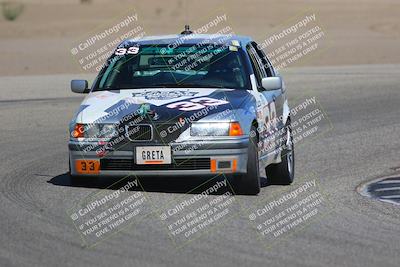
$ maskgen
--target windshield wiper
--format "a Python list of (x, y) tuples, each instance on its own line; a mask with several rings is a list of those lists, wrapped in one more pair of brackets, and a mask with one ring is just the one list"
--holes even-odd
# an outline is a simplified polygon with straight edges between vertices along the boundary
[(152, 85), (132, 86), (117, 87), (111, 86), (107, 86), (103, 88), (94, 88), (94, 91), (118, 90), (131, 89), (154, 88), (212, 88), (229, 89), (233, 89), (235, 88), (231, 88), (220, 85), (205, 85), (201, 84), (181, 83), (182, 84), (174, 83), (159, 83), (161, 84)]
[(162, 83), (158, 84), (154, 84), (147, 87), (163, 87), (167, 88), (180, 87), (178, 88), (185, 87), (203, 87), (200, 85), (191, 84), (187, 84), (181, 83), (182, 84), (176, 83)]
[(133, 89), (139, 89), (144, 88), (143, 86), (139, 87), (135, 86), (115, 87), (111, 86), (107, 86), (103, 88), (94, 88), (94, 91), (99, 91), (116, 90)]
[(176, 83), (163, 83), (159, 84), (149, 86), (146, 87), (150, 88), (155, 88), (160, 87), (171, 88), (175, 87), (184, 88), (184, 87), (191, 88), (223, 88), (230, 89), (228, 88), (223, 86), (213, 85), (196, 84), (192, 83), (180, 83), (182, 84)]

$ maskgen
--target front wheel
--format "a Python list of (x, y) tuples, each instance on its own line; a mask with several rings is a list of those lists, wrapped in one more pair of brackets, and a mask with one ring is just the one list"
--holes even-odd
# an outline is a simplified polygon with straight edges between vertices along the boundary
[(258, 143), (258, 138), (256, 126), (252, 126), (250, 131), (248, 152), (247, 169), (247, 173), (236, 178), (235, 182), (236, 186), (236, 191), (241, 194), (253, 195), (257, 195), (260, 191), (260, 181), (259, 166)]
[(268, 181), (272, 184), (284, 185), (288, 185), (292, 183), (294, 179), (294, 171), (295, 163), (294, 152), (294, 148), (290, 125), (286, 126), (286, 142), (283, 150), (281, 156), (281, 163), (276, 164), (272, 164), (266, 167), (266, 172)]

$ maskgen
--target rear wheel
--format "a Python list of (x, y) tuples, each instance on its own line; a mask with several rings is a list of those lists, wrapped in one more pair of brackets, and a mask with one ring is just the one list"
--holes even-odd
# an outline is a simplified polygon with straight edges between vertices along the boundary
[(281, 163), (276, 164), (272, 164), (266, 167), (266, 172), (268, 181), (272, 184), (287, 185), (291, 184), (293, 182), (294, 176), (295, 159), (294, 158), (294, 148), (291, 131), (290, 124), (286, 128), (286, 140), (285, 147), (281, 153)]
[(247, 173), (236, 178), (235, 185), (236, 183), (236, 191), (241, 194), (256, 195), (260, 192), (260, 183), (259, 164), (258, 145), (258, 141), (257, 128), (253, 125), (250, 132), (248, 152), (247, 169)]

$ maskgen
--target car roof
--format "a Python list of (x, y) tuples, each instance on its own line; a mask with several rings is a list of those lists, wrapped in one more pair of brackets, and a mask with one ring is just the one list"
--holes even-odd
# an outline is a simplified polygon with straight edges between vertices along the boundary
[(123, 46), (134, 43), (141, 45), (166, 45), (170, 44), (185, 45), (194, 45), (202, 42), (206, 43), (210, 43), (221, 40), (223, 45), (232, 45), (232, 41), (238, 41), (241, 47), (246, 47), (247, 44), (253, 40), (250, 37), (238, 35), (211, 34), (176, 34), (174, 35), (169, 35), (149, 36), (138, 39), (128, 39), (123, 41), (119, 46)]

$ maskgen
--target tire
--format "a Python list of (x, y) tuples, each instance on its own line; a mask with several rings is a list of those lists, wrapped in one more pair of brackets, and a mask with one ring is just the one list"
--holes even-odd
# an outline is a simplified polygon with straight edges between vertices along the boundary
[(259, 164), (258, 145), (258, 141), (257, 128), (253, 125), (250, 132), (248, 152), (247, 169), (247, 173), (243, 175), (238, 176), (235, 180), (235, 184), (236, 192), (241, 194), (252, 195), (257, 195), (260, 191), (260, 181)]
[(289, 185), (293, 182), (294, 178), (295, 163), (294, 152), (294, 146), (292, 140), (291, 128), (289, 123), (286, 127), (286, 134), (287, 138), (286, 139), (285, 148), (281, 154), (281, 163), (276, 164), (272, 164), (266, 167), (267, 180), (270, 184), (283, 185)]

